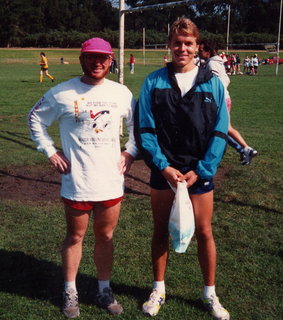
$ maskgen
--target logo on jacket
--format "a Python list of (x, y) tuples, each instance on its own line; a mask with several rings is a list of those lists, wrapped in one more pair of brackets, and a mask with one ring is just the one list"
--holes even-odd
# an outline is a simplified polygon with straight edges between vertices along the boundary
[(91, 109), (90, 111), (90, 116), (93, 120), (93, 130), (97, 133), (103, 132), (107, 126), (108, 126), (111, 124), (111, 120), (110, 111), (106, 110), (101, 111), (95, 114), (94, 115)]
[(211, 103), (212, 101), (212, 99), (207, 97), (206, 96), (204, 102)]

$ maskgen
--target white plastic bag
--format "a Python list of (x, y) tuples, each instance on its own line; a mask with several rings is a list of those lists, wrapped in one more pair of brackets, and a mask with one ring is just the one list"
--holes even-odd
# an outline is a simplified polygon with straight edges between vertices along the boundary
[(180, 253), (184, 253), (187, 249), (195, 230), (195, 223), (193, 209), (191, 201), (188, 193), (186, 181), (176, 183), (178, 188), (172, 188), (175, 193), (175, 198), (171, 209), (168, 228), (169, 228), (169, 234), (172, 240), (172, 244), (174, 251)]

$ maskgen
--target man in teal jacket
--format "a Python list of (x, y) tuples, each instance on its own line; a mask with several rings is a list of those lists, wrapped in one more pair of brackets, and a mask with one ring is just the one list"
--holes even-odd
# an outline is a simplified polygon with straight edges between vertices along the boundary
[(169, 35), (168, 44), (172, 54), (172, 63), (168, 63), (166, 67), (152, 73), (145, 79), (141, 91), (135, 117), (135, 136), (141, 152), (147, 165), (151, 168), (150, 184), (151, 188), (151, 202), (153, 215), (154, 227), (152, 242), (152, 259), (154, 278), (153, 290), (148, 300), (143, 304), (143, 312), (148, 315), (155, 316), (165, 301), (165, 285), (164, 281), (169, 249), (168, 223), (170, 212), (174, 198), (174, 193), (167, 182), (176, 187), (178, 181), (186, 181), (189, 193), (193, 206), (195, 218), (195, 232), (198, 244), (198, 256), (204, 282), (204, 290), (203, 297), (204, 305), (211, 313), (216, 320), (229, 320), (229, 313), (220, 303), (215, 291), (216, 252), (211, 223), (213, 212), (213, 178), (221, 161), (226, 145), (228, 126), (228, 115), (224, 93), (224, 88), (220, 80), (209, 71), (197, 67), (194, 63), (194, 57), (198, 47), (200, 37), (198, 29), (193, 22), (185, 18), (179, 18), (172, 25)]

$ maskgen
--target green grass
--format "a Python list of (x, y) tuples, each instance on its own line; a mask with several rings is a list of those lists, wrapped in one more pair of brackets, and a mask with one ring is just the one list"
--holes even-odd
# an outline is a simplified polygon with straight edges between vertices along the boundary
[[(279, 75), (275, 77), (275, 66), (260, 66), (258, 76), (231, 76), (230, 92), (232, 97), (232, 123), (243, 135), (247, 141), (259, 151), (258, 156), (249, 167), (240, 166), (236, 152), (228, 147), (222, 165), (225, 176), (215, 194), (215, 206), (213, 224), (218, 253), (217, 280), (217, 292), (231, 313), (231, 319), (244, 320), (282, 319), (282, 172), (283, 70), (279, 65)], [(45, 320), (64, 319), (59, 310), (61, 301), (62, 277), (60, 263), (60, 246), (64, 236), (65, 228), (63, 208), (57, 199), (60, 195), (54, 195), (55, 202), (39, 203), (7, 200), (2, 192), (1, 177), (11, 167), (48, 164), (45, 157), (36, 151), (34, 144), (30, 140), (26, 120), (28, 112), (39, 97), (53, 85), (47, 78), (41, 86), (38, 82), (38, 58), (40, 50), (0, 50), (0, 58), (0, 171), (1, 213), (0, 235), (0, 320)], [(116, 251), (112, 281), (115, 294), (126, 310), (119, 319), (145, 319), (141, 312), (141, 305), (148, 294), (152, 281), (150, 257), (150, 241), (152, 226), (149, 198), (128, 195), (124, 202), (115, 240)], [(171, 253), (166, 277), (168, 301), (161, 310), (158, 319), (195, 319), (212, 319), (202, 308), (199, 298), (202, 291), (202, 281), (197, 259), (196, 241), (193, 240), (186, 254)], [(81, 304), (81, 319), (109, 319), (108, 315), (93, 304), (97, 284), (92, 258), (93, 239), (90, 226), (85, 240), (83, 257), (78, 278)], [(50, 73), (55, 76), (57, 83), (82, 74), (77, 60), (77, 50), (64, 51), (48, 50), (47, 55), (55, 63), (50, 65)], [(149, 72), (163, 65), (163, 52), (147, 52), (146, 56), (156, 63), (143, 65), (142, 51), (134, 53), (140, 61), (136, 66), (134, 75), (129, 74), (128, 65), (125, 69), (125, 82), (137, 97), (144, 78)], [(59, 146), (59, 136), (56, 124), (50, 128), (50, 132)], [(60, 65), (59, 60), (61, 55), (74, 62), (68, 65)], [(117, 79), (117, 75), (110, 75), (110, 79)]]

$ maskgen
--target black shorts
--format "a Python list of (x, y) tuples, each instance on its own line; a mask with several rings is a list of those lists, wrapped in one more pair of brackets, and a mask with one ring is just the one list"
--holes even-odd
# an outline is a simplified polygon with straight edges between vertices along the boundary
[[(213, 178), (209, 179), (198, 179), (189, 189), (188, 187), (188, 192), (191, 194), (202, 194), (207, 193), (214, 189), (214, 185)], [(164, 190), (171, 189), (167, 181), (159, 170), (151, 170), (150, 181), (150, 187), (154, 189), (160, 190)], [(178, 171), (183, 172), (183, 174), (189, 171), (188, 168), (182, 168), (184, 169)]]
[(48, 69), (49, 68), (45, 68), (41, 67), (42, 72), (43, 71), (47, 71)]

